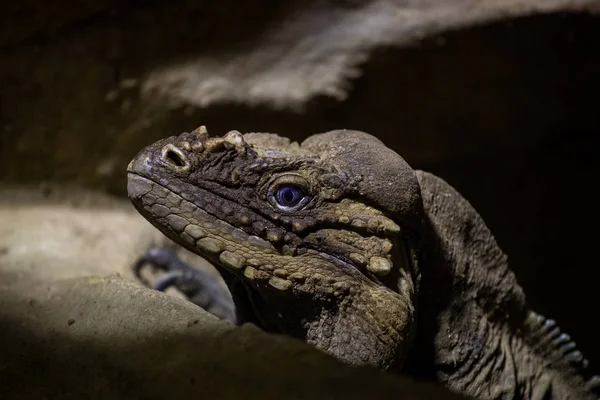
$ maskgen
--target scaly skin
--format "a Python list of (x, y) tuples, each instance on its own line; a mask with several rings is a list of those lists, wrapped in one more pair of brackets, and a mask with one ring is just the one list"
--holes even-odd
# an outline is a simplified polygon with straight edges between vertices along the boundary
[(433, 378), (458, 391), (484, 399), (591, 399), (596, 398), (571, 363), (582, 362), (580, 354), (574, 353), (569, 340), (544, 327), (544, 320), (528, 309), (525, 298), (494, 239), (472, 207), (445, 182), (429, 174), (414, 170), (398, 155), (366, 132), (340, 130), (312, 136), (299, 145), (274, 134), (230, 132), (222, 138), (209, 137), (203, 126), (193, 132), (167, 138), (143, 149), (129, 165), (128, 193), (137, 210), (169, 238), (214, 263), (228, 282), (241, 282), (245, 290), (231, 290), (238, 309), (238, 322), (253, 321), (267, 330), (298, 337), (350, 364), (375, 366), (388, 370), (403, 370), (416, 376)]

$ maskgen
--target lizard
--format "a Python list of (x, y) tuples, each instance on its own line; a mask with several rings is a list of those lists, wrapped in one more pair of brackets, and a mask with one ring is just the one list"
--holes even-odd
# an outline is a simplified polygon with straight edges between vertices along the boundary
[(160, 140), (142, 149), (128, 165), (128, 195), (137, 211), (171, 240), (216, 265), (230, 289), (236, 311), (235, 324), (254, 323), (264, 330), (298, 338), (348, 364), (375, 367), (390, 373), (400, 373), (437, 382), (457, 392), (479, 399), (599, 399), (600, 378), (590, 373), (588, 363), (569, 336), (554, 321), (533, 311), (495, 238), (473, 206), (444, 180), (425, 171), (414, 170), (403, 158), (374, 136), (357, 130), (341, 129), (313, 135), (299, 143), (274, 133), (228, 131), (223, 137), (210, 136), (205, 126)]

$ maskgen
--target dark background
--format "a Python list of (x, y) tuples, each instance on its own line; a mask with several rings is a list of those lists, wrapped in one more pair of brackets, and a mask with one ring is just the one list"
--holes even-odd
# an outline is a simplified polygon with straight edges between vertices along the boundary
[[(218, 104), (205, 108), (165, 107), (162, 113), (149, 112), (135, 87), (119, 92), (117, 101), (106, 101), (106, 93), (123, 77), (137, 77), (175, 57), (188, 54), (204, 44), (193, 35), (208, 35), (207, 14), (160, 1), (119, 3), (108, 1), (80, 3), (69, 1), (52, 9), (29, 0), (11, 8), (0, 21), (0, 181), (32, 184), (47, 180), (73, 183), (125, 196), (125, 165), (144, 144), (205, 124), (213, 135), (231, 130), (276, 132), (300, 140), (311, 134), (337, 128), (359, 129), (376, 135), (415, 167), (433, 172), (457, 188), (483, 216), (507, 255), (535, 310), (556, 320), (575, 340), (597, 371), (600, 365), (598, 273), (598, 199), (596, 194), (600, 165), (597, 154), (600, 125), (600, 15), (578, 14), (555, 14), (499, 21), (437, 35), (401, 48), (380, 48), (363, 65), (363, 75), (354, 81), (348, 99), (342, 102), (327, 98), (313, 98), (304, 112), (240, 104)], [(242, 22), (231, 25), (230, 35), (256, 33), (259, 18), (273, 18), (280, 10), (264, 1), (265, 10), (236, 8), (228, 17)], [(250, 26), (243, 23), (247, 11), (255, 18)], [(214, 40), (227, 42), (227, 36)]]

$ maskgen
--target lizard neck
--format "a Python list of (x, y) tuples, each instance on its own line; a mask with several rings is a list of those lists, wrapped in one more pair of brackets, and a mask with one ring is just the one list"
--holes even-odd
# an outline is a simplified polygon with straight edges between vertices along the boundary
[(435, 379), (456, 390), (483, 399), (531, 399), (597, 398), (586, 390), (584, 378), (567, 361), (555, 343), (556, 332), (545, 329), (544, 320), (528, 309), (522, 288), (518, 285), (515, 275), (509, 270), (506, 255), (500, 250), (493, 236), (473, 207), (449, 185), (439, 178), (419, 171), (417, 175), (421, 184), (426, 214), (422, 246), (427, 249), (420, 261), (421, 282), (417, 308), (417, 340), (407, 364), (410, 373)]

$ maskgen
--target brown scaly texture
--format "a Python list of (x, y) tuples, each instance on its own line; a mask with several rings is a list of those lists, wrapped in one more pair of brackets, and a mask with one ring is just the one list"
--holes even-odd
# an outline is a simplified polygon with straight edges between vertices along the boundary
[(595, 379), (586, 379), (575, 367), (588, 363), (553, 323), (528, 310), (524, 295), (487, 227), (469, 203), (438, 177), (413, 169), (398, 155), (373, 136), (358, 131), (338, 130), (312, 136), (300, 145), (273, 134), (230, 132), (222, 138), (209, 137), (204, 126), (193, 132), (167, 138), (143, 149), (129, 165), (128, 193), (138, 211), (170, 238), (214, 263), (230, 284), (239, 311), (238, 322), (251, 321), (268, 330), (301, 338), (351, 364), (366, 364), (435, 379), (456, 390), (482, 399), (595, 399), (592, 389)]

